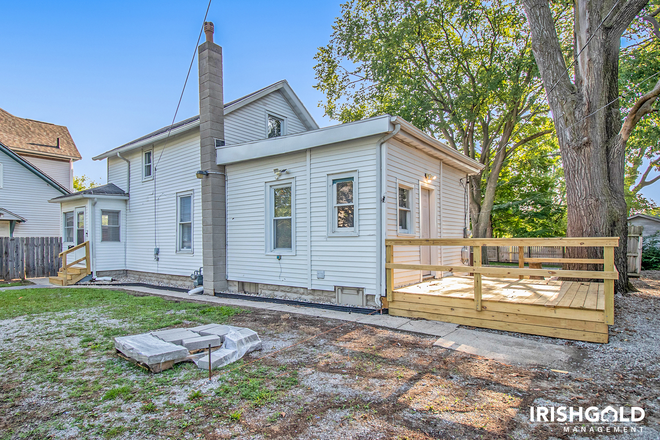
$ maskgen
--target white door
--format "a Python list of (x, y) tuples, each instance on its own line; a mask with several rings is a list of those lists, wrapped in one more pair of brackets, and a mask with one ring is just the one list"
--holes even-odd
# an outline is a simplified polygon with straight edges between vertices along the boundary
[[(431, 211), (431, 190), (425, 188), (421, 188), (421, 238), (426, 239), (431, 238), (431, 224), (432, 220)], [(431, 246), (420, 246), (421, 260), (421, 264), (427, 265), (431, 265)], [(431, 276), (431, 271), (423, 271), (422, 273), (424, 277)]]
[[(86, 227), (86, 211), (84, 207), (80, 208), (76, 208), (74, 214), (74, 245), (78, 245), (84, 243), (87, 239), (88, 235)], [(84, 247), (75, 251), (67, 257), (67, 262), (70, 263), (84, 257), (85, 255), (85, 249)], [(83, 264), (83, 262), (79, 264)]]

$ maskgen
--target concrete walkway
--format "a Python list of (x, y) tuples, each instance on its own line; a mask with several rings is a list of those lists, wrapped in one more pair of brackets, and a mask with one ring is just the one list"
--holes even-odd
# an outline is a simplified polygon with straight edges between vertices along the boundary
[[(572, 363), (581, 357), (577, 348), (546, 343), (492, 333), (460, 328), (455, 324), (435, 321), (419, 320), (380, 314), (376, 311), (373, 315), (358, 314), (308, 307), (230, 298), (215, 297), (204, 295), (192, 295), (182, 292), (137, 286), (96, 285), (98, 286), (74, 286), (83, 287), (110, 288), (182, 300), (238, 307), (269, 310), (285, 313), (292, 313), (320, 318), (356, 322), (390, 329), (410, 332), (439, 337), (434, 346), (492, 359), (506, 364), (530, 366), (540, 366), (553, 369), (570, 370)], [(49, 283), (47, 278), (29, 279), (35, 285), (12, 287), (0, 289), (0, 293), (4, 290), (15, 290), (42, 287), (60, 288)]]

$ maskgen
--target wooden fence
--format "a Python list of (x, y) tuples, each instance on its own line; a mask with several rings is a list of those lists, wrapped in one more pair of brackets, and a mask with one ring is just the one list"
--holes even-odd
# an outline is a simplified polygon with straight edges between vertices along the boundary
[(61, 237), (20, 237), (16, 238), (0, 237), (0, 279), (7, 281), (26, 278), (56, 276), (61, 266), (59, 255), (61, 248)]
[(634, 277), (638, 277), (641, 275), (642, 259), (642, 236), (643, 226), (628, 225), (627, 257), (628, 263), (628, 275)]

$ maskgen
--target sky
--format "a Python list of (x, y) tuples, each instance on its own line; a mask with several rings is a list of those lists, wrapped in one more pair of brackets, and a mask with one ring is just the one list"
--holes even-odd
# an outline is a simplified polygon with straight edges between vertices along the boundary
[[(87, 176), (98, 183), (106, 183), (106, 161), (92, 161), (92, 157), (171, 123), (196, 44), (208, 0), (154, 0), (98, 2), (37, 0), (32, 2), (2, 2), (3, 27), (0, 36), (0, 108), (18, 116), (67, 126), (83, 158), (74, 164), (74, 174)], [(323, 0), (237, 1), (213, 0), (207, 18), (215, 24), (215, 42), (223, 46), (225, 102), (230, 101), (286, 78), (321, 127), (334, 124), (317, 105), (324, 96), (315, 89), (314, 58), (318, 48), (328, 44), (334, 21), (341, 11), (341, 1)], [(197, 60), (195, 60), (176, 121), (199, 114)], [(647, 196), (660, 203), (660, 183), (641, 191)]]

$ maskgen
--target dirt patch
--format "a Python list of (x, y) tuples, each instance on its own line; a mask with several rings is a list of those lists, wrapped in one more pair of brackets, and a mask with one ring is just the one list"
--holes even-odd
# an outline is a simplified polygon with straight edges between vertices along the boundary
[[(0, 438), (94, 438), (319, 439), (497, 439), (501, 438), (538, 439), (602, 437), (613, 438), (660, 438), (658, 359), (654, 338), (658, 333), (658, 286), (643, 278), (641, 292), (617, 300), (617, 318), (611, 345), (579, 344), (585, 358), (580, 370), (561, 374), (546, 369), (511, 366), (432, 346), (435, 338), (359, 324), (256, 309), (229, 317), (229, 323), (250, 328), (261, 334), (264, 350), (247, 355), (243, 361), (216, 373), (211, 383), (193, 364), (182, 364), (155, 376), (116, 357), (112, 348), (112, 337), (130, 333), (132, 320), (110, 317), (105, 306), (76, 311), (25, 316), (0, 321)], [(648, 417), (634, 427), (641, 431), (631, 434), (565, 433), (560, 425), (528, 422), (530, 405), (569, 406), (642, 406)], [(195, 323), (188, 312), (182, 326)]]

